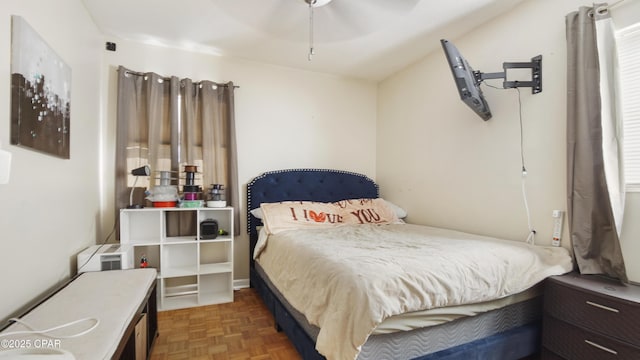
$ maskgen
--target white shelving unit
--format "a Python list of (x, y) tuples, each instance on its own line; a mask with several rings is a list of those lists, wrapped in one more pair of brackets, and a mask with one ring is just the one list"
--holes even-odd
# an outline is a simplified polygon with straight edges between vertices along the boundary
[[(146, 256), (149, 266), (158, 269), (158, 310), (166, 310), (229, 302), (233, 302), (233, 210), (230, 206), (224, 208), (163, 208), (121, 209), (120, 214), (120, 243), (134, 246), (134, 262), (139, 268), (141, 256)], [(230, 235), (219, 235), (214, 239), (201, 239), (199, 223), (208, 219), (215, 219), (218, 223), (218, 228), (227, 231)], [(169, 221), (177, 228), (182, 227), (196, 229), (186, 233), (177, 229), (170, 230)]]

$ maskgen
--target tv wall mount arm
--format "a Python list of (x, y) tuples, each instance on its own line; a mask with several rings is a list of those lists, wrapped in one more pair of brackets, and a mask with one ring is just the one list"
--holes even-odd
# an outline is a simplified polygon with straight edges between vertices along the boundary
[[(486, 79), (506, 79), (503, 83), (503, 88), (508, 89), (506, 88), (532, 87), (532, 94), (536, 94), (542, 92), (542, 72), (541, 67), (542, 59), (542, 55), (537, 56), (532, 58), (530, 62), (504, 62), (503, 65), (504, 72), (487, 73), (483, 73), (479, 71), (474, 71), (475, 82), (478, 84)], [(507, 81), (507, 69), (522, 69), (525, 68), (531, 68), (531, 81)]]

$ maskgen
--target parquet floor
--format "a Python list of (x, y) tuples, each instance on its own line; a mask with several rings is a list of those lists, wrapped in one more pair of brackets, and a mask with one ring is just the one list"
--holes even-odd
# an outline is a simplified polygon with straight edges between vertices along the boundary
[[(273, 318), (254, 289), (244, 289), (234, 292), (234, 302), (232, 303), (158, 312), (159, 336), (154, 344), (150, 360), (199, 360), (203, 359), (220, 360), (302, 360), (299, 355), (284, 333), (275, 331)], [(537, 360), (539, 356), (535, 355), (521, 360)]]
[(259, 360), (297, 360), (301, 358), (284, 333), (275, 331), (273, 318), (254, 289), (235, 290), (233, 303), (158, 312), (159, 335), (152, 350), (151, 360), (197, 360), (201, 359), (226, 360), (254, 359)]

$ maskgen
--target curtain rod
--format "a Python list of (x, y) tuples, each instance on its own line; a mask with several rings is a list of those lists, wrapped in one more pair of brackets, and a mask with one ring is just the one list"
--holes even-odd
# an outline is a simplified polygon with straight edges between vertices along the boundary
[[(139, 76), (146, 76), (146, 73), (138, 72), (130, 70), (125, 70), (125, 73), (128, 74)], [(229, 86), (226, 84), (222, 84), (212, 81), (210, 81), (216, 85), (216, 86), (227, 87)], [(163, 81), (167, 81), (171, 80), (171, 77), (160, 77)], [(193, 82), (194, 85), (199, 85), (203, 82), (201, 81), (197, 81), (199, 82)], [(240, 88), (240, 86), (235, 85), (232, 87), (236, 88)]]

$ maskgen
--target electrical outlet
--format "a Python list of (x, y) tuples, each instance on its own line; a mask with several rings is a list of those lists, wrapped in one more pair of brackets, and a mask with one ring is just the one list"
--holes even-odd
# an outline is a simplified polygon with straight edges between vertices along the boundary
[(552, 240), (551, 242), (553, 246), (560, 246), (560, 244), (562, 233), (563, 221), (564, 211), (560, 210), (553, 210), (552, 214), (553, 220), (553, 225)]

